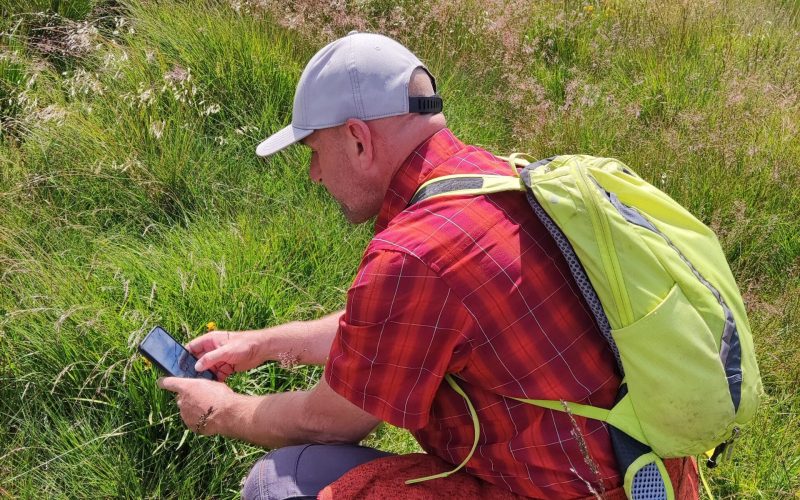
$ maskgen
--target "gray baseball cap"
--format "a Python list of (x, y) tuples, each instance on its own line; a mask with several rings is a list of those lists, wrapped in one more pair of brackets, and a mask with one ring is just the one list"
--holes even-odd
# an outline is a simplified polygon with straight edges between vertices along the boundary
[(365, 121), (413, 112), (424, 113), (434, 113), (442, 111), (442, 103), (439, 96), (409, 98), (408, 89), (412, 72), (417, 68), (422, 68), (430, 75), (435, 90), (435, 81), (421, 61), (405, 47), (391, 38), (377, 34), (353, 32), (329, 44), (317, 52), (308, 63), (302, 73), (294, 97), (292, 123), (260, 143), (256, 150), (257, 155), (264, 157), (273, 154), (306, 137), (316, 130), (341, 125), (351, 118), (357, 118)]

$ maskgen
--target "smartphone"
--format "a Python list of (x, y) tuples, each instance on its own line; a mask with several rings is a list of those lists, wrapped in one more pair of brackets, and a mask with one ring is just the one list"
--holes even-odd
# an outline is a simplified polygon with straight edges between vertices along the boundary
[(147, 335), (138, 346), (139, 352), (164, 372), (171, 376), (187, 378), (204, 378), (210, 380), (217, 380), (211, 371), (197, 372), (194, 367), (197, 359), (167, 332), (161, 326), (155, 326)]

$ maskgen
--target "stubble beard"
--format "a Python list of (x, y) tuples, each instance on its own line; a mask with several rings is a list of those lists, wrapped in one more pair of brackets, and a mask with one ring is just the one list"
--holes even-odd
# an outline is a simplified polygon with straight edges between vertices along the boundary
[(357, 225), (367, 222), (378, 213), (382, 200), (369, 200), (365, 198), (361, 198), (356, 206), (350, 206), (341, 201), (336, 200), (340, 210), (344, 217), (350, 224)]
[(349, 207), (343, 203), (337, 201), (340, 211), (345, 218), (349, 223), (354, 225), (358, 225), (365, 222), (369, 220), (370, 216), (363, 216), (363, 214), (360, 214), (355, 210)]

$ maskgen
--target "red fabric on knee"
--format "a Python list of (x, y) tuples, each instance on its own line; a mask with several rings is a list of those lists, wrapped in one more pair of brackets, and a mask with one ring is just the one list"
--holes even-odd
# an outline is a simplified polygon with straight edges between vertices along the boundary
[[(410, 485), (405, 484), (406, 480), (432, 475), (452, 469), (452, 465), (434, 456), (425, 454), (411, 454), (380, 458), (354, 468), (339, 479), (322, 490), (318, 496), (319, 500), (367, 499), (390, 498), (409, 500), (439, 500), (445, 498), (469, 499), (474, 498), (490, 498), (494, 500), (515, 500), (527, 498), (481, 480), (465, 472), (460, 472), (443, 479), (438, 479)], [(697, 464), (694, 458), (665, 459), (665, 465), (672, 481), (676, 500), (695, 500), (699, 498)], [(606, 500), (626, 500), (624, 489), (620, 487), (603, 493), (602, 498)]]

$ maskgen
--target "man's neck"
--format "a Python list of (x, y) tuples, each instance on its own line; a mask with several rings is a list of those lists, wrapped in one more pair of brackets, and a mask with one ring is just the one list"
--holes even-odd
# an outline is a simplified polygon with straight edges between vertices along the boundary
[(465, 146), (450, 131), (445, 128), (438, 131), (423, 141), (416, 147), (410, 151), (406, 158), (396, 170), (386, 190), (375, 224), (376, 233), (386, 228), (390, 220), (405, 208), (419, 185), (429, 179), (439, 165), (461, 150)]
[(443, 114), (431, 115), (407, 114), (373, 121), (370, 126), (378, 135), (379, 139), (380, 155), (385, 160), (384, 170), (387, 174), (386, 188), (406, 160), (419, 145), (423, 143), (440, 130), (446, 128), (446, 121)]

